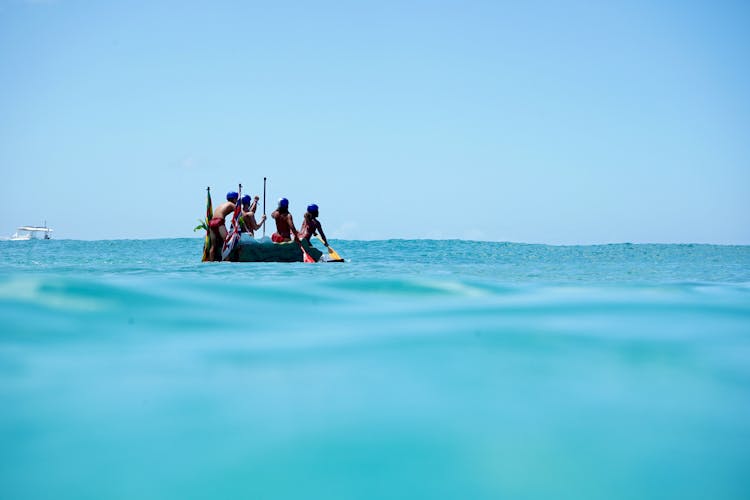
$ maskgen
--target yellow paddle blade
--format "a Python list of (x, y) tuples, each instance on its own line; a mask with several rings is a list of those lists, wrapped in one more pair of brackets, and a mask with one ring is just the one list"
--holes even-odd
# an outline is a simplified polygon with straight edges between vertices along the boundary
[(336, 251), (329, 246), (328, 249), (329, 254), (332, 259), (337, 260), (343, 260)]
[[(329, 255), (331, 258), (331, 260), (343, 261), (344, 259), (340, 257), (340, 256), (334, 249), (329, 246), (327, 246)], [(317, 238), (323, 243), (323, 239), (319, 236), (321, 235), (316, 235)]]

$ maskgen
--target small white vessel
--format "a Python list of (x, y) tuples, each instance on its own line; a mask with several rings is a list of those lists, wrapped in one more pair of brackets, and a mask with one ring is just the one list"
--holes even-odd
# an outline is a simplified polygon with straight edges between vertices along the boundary
[(42, 227), (36, 226), (22, 226), (17, 229), (17, 232), (10, 237), (10, 241), (25, 241), (35, 239), (43, 239), (47, 240), (51, 239), (50, 234), (53, 230), (51, 228), (47, 228), (46, 225)]

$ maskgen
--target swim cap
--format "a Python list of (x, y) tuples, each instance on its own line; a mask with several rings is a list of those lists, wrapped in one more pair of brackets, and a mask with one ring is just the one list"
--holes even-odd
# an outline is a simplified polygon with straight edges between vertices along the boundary
[(231, 191), (227, 193), (226, 198), (228, 201), (237, 200), (239, 196), (237, 192)]
[(242, 204), (245, 205), (250, 205), (252, 200), (250, 195), (244, 195), (242, 198)]
[(310, 204), (312, 205), (308, 205), (307, 210), (308, 212), (313, 213), (317, 213), (319, 209), (317, 205), (315, 204)]
[(280, 198), (278, 201), (278, 206), (284, 208), (288, 208), (289, 204), (289, 203), (288, 199), (284, 198)]

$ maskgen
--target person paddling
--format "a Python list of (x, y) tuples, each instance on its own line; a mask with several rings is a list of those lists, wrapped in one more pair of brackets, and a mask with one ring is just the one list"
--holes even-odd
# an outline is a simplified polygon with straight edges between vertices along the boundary
[(257, 204), (259, 200), (259, 196), (255, 196), (252, 200), (249, 195), (242, 196), (242, 213), (241, 224), (243, 232), (247, 232), (250, 236), (254, 236), (254, 231), (262, 227), (266, 219), (266, 214), (262, 215), (260, 223), (257, 222), (255, 218), (255, 213), (257, 209)]
[(227, 235), (227, 230), (225, 226), (225, 220), (226, 216), (234, 211), (239, 197), (237, 192), (231, 191), (226, 194), (227, 201), (218, 206), (213, 213), (213, 217), (209, 223), (211, 243), (210, 241), (209, 261), (222, 261), (221, 252), (222, 246)]
[(319, 214), (319, 208), (316, 204), (308, 205), (307, 210), (303, 217), (303, 222), (300, 230), (298, 236), (301, 240), (305, 240), (310, 244), (310, 238), (317, 233), (319, 233), (323, 243), (327, 248), (328, 246), (327, 239), (317, 218)]
[(270, 215), (275, 221), (277, 230), (271, 237), (272, 241), (276, 243), (287, 242), (292, 241), (292, 233), (296, 239), (298, 234), (294, 224), (292, 216), (289, 212), (289, 202), (285, 197), (278, 200), (278, 208)]

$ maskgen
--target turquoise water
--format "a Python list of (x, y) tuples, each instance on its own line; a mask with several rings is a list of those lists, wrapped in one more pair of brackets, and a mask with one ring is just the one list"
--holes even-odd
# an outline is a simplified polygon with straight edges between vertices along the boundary
[(347, 264), (200, 264), (201, 239), (173, 240), (0, 242), (0, 498), (140, 498), (358, 499), (427, 498), (749, 498), (750, 487), (750, 247), (691, 245), (617, 245), (570, 247), (452, 241), (331, 241)]

